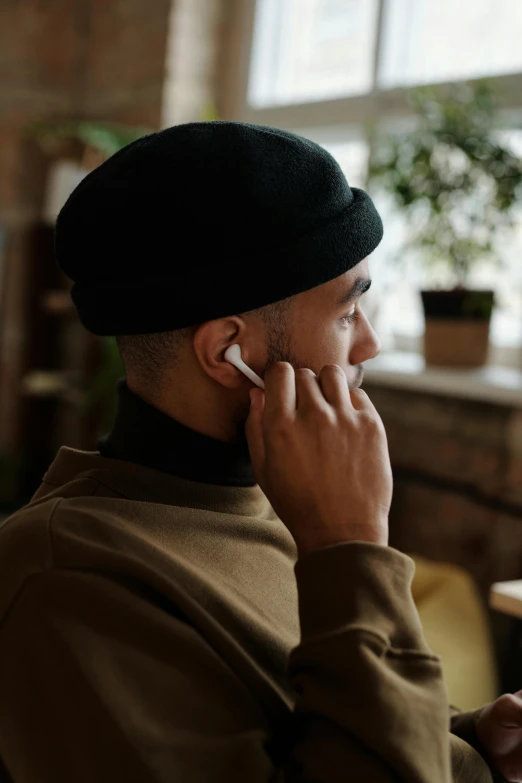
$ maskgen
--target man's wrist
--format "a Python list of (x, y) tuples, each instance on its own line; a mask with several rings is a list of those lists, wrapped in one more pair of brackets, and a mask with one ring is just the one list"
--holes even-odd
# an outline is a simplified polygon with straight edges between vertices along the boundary
[(333, 529), (323, 528), (295, 538), (299, 558), (318, 550), (341, 544), (359, 543), (376, 545), (384, 547), (388, 547), (388, 523), (377, 520), (367, 523), (351, 524)]

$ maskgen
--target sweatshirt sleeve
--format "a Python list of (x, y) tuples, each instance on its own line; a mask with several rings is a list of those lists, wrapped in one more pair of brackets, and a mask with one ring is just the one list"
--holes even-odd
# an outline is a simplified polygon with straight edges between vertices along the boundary
[(481, 743), (476, 730), (476, 720), (483, 708), (469, 712), (463, 712), (452, 706), (450, 708), (450, 721), (451, 733), (460, 738), (478, 753), (479, 753), (489, 766), (493, 783), (508, 783), (507, 779), (499, 772), (495, 765), (488, 757), (488, 755)]
[(298, 695), (295, 717), (299, 730), (293, 752), (296, 779), (330, 782), (346, 781), (346, 768), (357, 770), (354, 780), (423, 782), (444, 783), (451, 780), (450, 752), (447, 699), (439, 660), (427, 647), (411, 593), (411, 585), (414, 569), (413, 561), (395, 550), (370, 544), (348, 543), (319, 550), (303, 558), (296, 565), (302, 634), (301, 643), (290, 658), (290, 676)]
[(339, 783), (370, 781), (374, 783), (449, 783), (451, 779), (447, 706), (439, 662), (426, 647), (409, 590), (414, 565), (399, 553), (366, 544), (343, 544), (308, 555), (296, 565), (303, 640), (291, 655), (289, 675), (297, 694), (296, 708), (275, 742), (274, 730), (253, 694), (213, 647), (170, 606), (163, 605), (130, 581), (124, 585), (99, 574), (52, 570), (30, 577), (0, 629), (0, 759), (12, 783), (116, 783), (171, 783), (178, 780), (194, 783)]

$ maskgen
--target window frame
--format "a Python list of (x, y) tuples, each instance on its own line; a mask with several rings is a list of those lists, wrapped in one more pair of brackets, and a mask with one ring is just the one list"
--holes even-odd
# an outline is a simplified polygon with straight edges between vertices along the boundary
[[(225, 114), (227, 119), (277, 127), (288, 130), (309, 128), (316, 129), (356, 125), (363, 126), (370, 119), (375, 122), (412, 117), (413, 113), (408, 102), (408, 95), (413, 86), (381, 88), (376, 85), (382, 50), (383, 30), (388, 0), (378, 0), (377, 29), (373, 62), (373, 89), (367, 94), (270, 107), (254, 108), (247, 103), (256, 10), (258, 0), (233, 0), (234, 7), (235, 46), (230, 46), (226, 78), (228, 99), (225, 103)], [(499, 97), (499, 109), (522, 110), (522, 70), (516, 73), (465, 80), (470, 84), (476, 84), (487, 78)], [(454, 85), (456, 81), (429, 83), (431, 87), (443, 94)]]

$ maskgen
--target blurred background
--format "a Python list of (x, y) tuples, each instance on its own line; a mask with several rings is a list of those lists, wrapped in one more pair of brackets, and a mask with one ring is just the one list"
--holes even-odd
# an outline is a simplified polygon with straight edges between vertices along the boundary
[[(374, 284), (364, 305), (382, 340), (383, 354), (369, 366), (365, 387), (383, 416), (388, 432), (396, 486), (391, 523), (393, 544), (419, 558), (418, 598), (424, 601), (425, 618), (438, 611), (432, 595), (445, 591), (445, 626), (452, 629), (449, 645), (454, 688), (475, 665), (469, 688), (490, 693), (497, 677), (505, 688), (522, 688), (520, 622), (498, 614), (484, 615), (491, 582), (522, 577), (522, 45), (522, 2), (518, 0), (244, 0), (4, 0), (0, 5), (0, 512), (7, 514), (29, 500), (60, 444), (95, 450), (98, 437), (109, 428), (114, 411), (114, 383), (124, 373), (114, 342), (87, 335), (71, 307), (67, 280), (58, 273), (53, 260), (53, 226), (60, 207), (81, 178), (119, 148), (150, 130), (193, 120), (240, 120), (287, 128), (319, 142), (337, 158), (351, 185), (368, 188), (384, 217), (385, 239), (370, 261)], [(491, 633), (496, 664), (485, 655), (461, 657), (462, 640), (487, 650)]]

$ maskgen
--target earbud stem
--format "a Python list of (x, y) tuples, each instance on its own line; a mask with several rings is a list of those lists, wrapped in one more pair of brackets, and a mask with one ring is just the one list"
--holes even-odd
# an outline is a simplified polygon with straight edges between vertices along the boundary
[(239, 345), (236, 344), (229, 347), (225, 353), (225, 360), (229, 362), (234, 366), (260, 388), (264, 390), (265, 386), (264, 381), (244, 362), (241, 356), (241, 350)]

